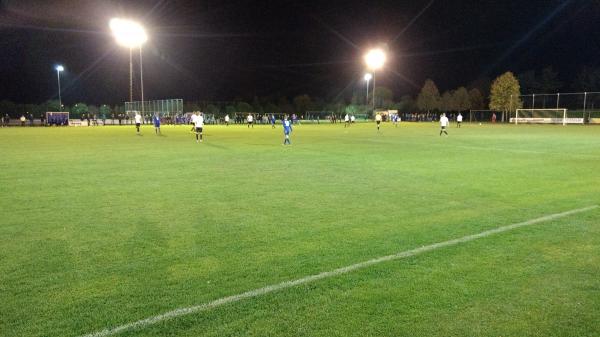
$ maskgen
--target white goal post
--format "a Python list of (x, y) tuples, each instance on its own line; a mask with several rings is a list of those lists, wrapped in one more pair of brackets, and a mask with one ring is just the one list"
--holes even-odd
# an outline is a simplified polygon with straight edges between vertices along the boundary
[(515, 117), (510, 117), (510, 122), (516, 124), (522, 123), (529, 124), (560, 124), (564, 125), (569, 124), (584, 124), (583, 118), (568, 118), (567, 113), (567, 109), (561, 108), (557, 109), (515, 109)]

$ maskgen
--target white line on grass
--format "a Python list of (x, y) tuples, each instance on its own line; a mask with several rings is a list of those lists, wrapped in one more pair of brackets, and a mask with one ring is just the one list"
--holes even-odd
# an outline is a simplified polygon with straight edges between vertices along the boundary
[(459, 238), (428, 245), (394, 254), (381, 257), (354, 264), (329, 271), (304, 277), (296, 280), (287, 281), (238, 294), (218, 299), (211, 302), (189, 307), (176, 309), (165, 313), (122, 325), (106, 329), (93, 333), (82, 336), (80, 337), (104, 337), (118, 334), (128, 330), (144, 328), (172, 318), (178, 317), (209, 310), (216, 307), (250, 298), (256, 297), (284, 289), (348, 273), (360, 269), (384, 262), (410, 257), (437, 249), (471, 241), (491, 235), (508, 231), (518, 228), (552, 220), (563, 217), (596, 209), (599, 205), (595, 205), (587, 207), (549, 215), (527, 221), (504, 226)]

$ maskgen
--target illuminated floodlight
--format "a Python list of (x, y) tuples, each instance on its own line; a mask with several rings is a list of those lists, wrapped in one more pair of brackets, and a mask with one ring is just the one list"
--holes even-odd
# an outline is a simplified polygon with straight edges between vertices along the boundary
[(372, 79), (372, 74), (370, 73), (366, 73), (364, 76), (364, 80), (368, 82), (369, 81)]
[(56, 71), (60, 72), (64, 71), (64, 67), (61, 65), (57, 65), (55, 69), (56, 69)]
[(131, 48), (137, 48), (142, 46), (148, 39), (145, 29), (142, 25), (134, 21), (126, 19), (115, 18), (110, 20), (109, 26), (118, 44), (124, 47)]
[(377, 70), (382, 68), (386, 60), (386, 56), (383, 50), (381, 49), (371, 49), (366, 55), (365, 53), (364, 59), (366, 63), (368, 68), (372, 70)]

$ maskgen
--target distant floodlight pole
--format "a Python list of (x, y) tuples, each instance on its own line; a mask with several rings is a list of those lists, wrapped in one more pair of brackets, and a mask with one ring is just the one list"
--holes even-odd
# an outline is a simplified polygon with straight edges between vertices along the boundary
[(366, 105), (368, 105), (369, 99), (369, 83), (372, 78), (372, 74), (370, 73), (366, 73), (364, 76), (364, 80), (365, 80), (367, 84), (366, 87)]
[(129, 48), (129, 79), (130, 89), (129, 102), (133, 102), (133, 71), (132, 52), (132, 48)]
[(64, 71), (64, 67), (61, 65), (59, 65), (55, 68), (57, 72), (58, 85), (58, 89), (59, 105), (59, 111), (62, 112), (62, 102), (61, 95), (60, 76), (60, 72)]
[(373, 85), (373, 111), (375, 111), (375, 99), (376, 101), (375, 92), (376, 87), (375, 80), (375, 74), (376, 70), (378, 70), (382, 68), (386, 60), (385, 52), (381, 49), (377, 48), (378, 49), (371, 49), (364, 57), (367, 66), (372, 73)]
[(141, 106), (142, 115), (144, 115), (144, 92), (143, 75), (143, 71), (142, 52), (142, 46), (141, 44), (139, 48), (140, 58), (140, 73), (141, 93), (141, 102), (142, 108)]
[[(143, 26), (136, 22), (131, 20), (115, 18), (110, 20), (109, 25), (114, 37), (119, 45), (129, 48), (130, 54), (130, 102), (133, 102), (133, 64), (132, 60), (133, 56), (133, 48), (140, 48), (140, 67), (141, 93), (142, 103), (143, 101), (143, 87), (142, 46), (148, 39), (147, 35)], [(142, 111), (143, 109), (143, 102), (142, 104)]]

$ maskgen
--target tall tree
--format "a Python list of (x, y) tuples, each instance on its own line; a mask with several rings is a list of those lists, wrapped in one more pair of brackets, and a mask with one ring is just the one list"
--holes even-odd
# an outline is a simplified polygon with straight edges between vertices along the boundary
[(502, 120), (504, 121), (508, 112), (521, 107), (522, 103), (520, 97), (520, 86), (518, 81), (512, 72), (506, 72), (495, 79), (491, 87), (490, 102), (489, 106), (491, 110), (502, 111)]
[(60, 104), (58, 100), (50, 100), (46, 102), (45, 105), (46, 112), (56, 112), (60, 111)]
[(264, 112), (267, 113), (272, 114), (277, 113), (280, 111), (277, 105), (274, 104), (270, 102), (266, 104), (264, 108)]
[(311, 110), (312, 101), (309, 95), (306, 94), (295, 96), (293, 100), (294, 104), (295, 112), (302, 115), (306, 113), (306, 111), (307, 111)]
[(200, 111), (201, 109), (198, 104), (199, 103), (195, 102), (188, 101), (184, 103), (184, 112), (191, 112)]
[(110, 107), (108, 105), (104, 104), (105, 105), (101, 105), (99, 109), (100, 116), (104, 118), (109, 117), (110, 117), (111, 111)]
[(88, 108), (86, 104), (84, 103), (77, 103), (72, 107), (70, 112), (73, 118), (80, 118), (82, 114), (83, 114), (88, 112)]
[(409, 95), (406, 95), (401, 97), (400, 101), (398, 104), (398, 110), (403, 113), (410, 113), (414, 111), (416, 107), (416, 103), (414, 99)]
[(485, 104), (483, 95), (482, 94), (480, 90), (476, 88), (474, 88), (469, 91), (469, 97), (471, 108), (477, 110), (484, 109)]
[(358, 105), (354, 104), (350, 104), (345, 107), (345, 113), (352, 115), (356, 114), (359, 110)]
[(558, 78), (558, 72), (554, 71), (553, 67), (545, 67), (542, 71), (540, 82), (540, 89), (542, 93), (550, 93), (550, 94), (558, 92), (562, 86), (562, 82)]
[(455, 107), (453, 93), (449, 92), (451, 91), (447, 91), (442, 94), (440, 101), (440, 105), (439, 109), (444, 112), (449, 112), (455, 110), (454, 105)]
[(278, 102), (278, 107), (279, 111), (286, 114), (290, 114), (293, 113), (294, 109), (294, 105), (290, 104), (287, 98), (283, 96), (282, 98), (281, 96)]
[(381, 108), (389, 108), (393, 103), (393, 93), (389, 88), (382, 86), (377, 86), (375, 89), (375, 97), (376, 107)]
[(225, 108), (226, 113), (231, 116), (235, 114), (233, 113), (236, 113), (236, 109), (237, 110), (235, 106), (231, 105), (227, 105)]
[(257, 113), (262, 114), (264, 113), (264, 110), (262, 105), (260, 102), (260, 101), (257, 96), (255, 96), (252, 103), (253, 111)]
[(213, 104), (208, 104), (206, 107), (206, 113), (211, 114), (218, 114), (219, 112), (219, 107)]
[(417, 100), (417, 105), (420, 110), (430, 112), (433, 110), (439, 109), (440, 105), (440, 94), (438, 89), (434, 82), (430, 79), (427, 79), (424, 84), (424, 85), (419, 94)]
[(453, 92), (453, 98), (454, 110), (459, 112), (471, 109), (471, 106), (469, 94), (466, 88), (464, 87), (459, 87), (458, 89)]
[(518, 79), (521, 86), (522, 92), (529, 94), (540, 93), (541, 86), (536, 77), (535, 70), (529, 70), (522, 73), (518, 74)]
[(236, 105), (237, 112), (253, 112), (253, 109), (251, 105), (246, 102), (241, 101), (243, 102), (238, 102)]
[(4, 114), (8, 113), (10, 115), (14, 117), (16, 117), (16, 105), (14, 102), (7, 100), (4, 100), (0, 101), (0, 112), (4, 117)]
[(600, 89), (600, 67), (594, 67), (584, 66), (580, 71), (575, 81), (572, 86), (574, 90), (579, 91), (596, 91)]
[(99, 110), (97, 106), (93, 105), (89, 105), (88, 108), (88, 112), (93, 115), (96, 114), (96, 116)]

